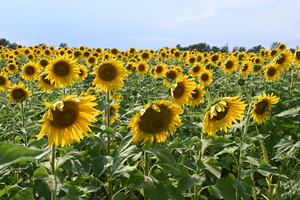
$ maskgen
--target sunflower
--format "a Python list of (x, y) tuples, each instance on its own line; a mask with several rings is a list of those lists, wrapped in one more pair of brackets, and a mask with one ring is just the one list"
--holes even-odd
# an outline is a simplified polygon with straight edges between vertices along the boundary
[(285, 50), (287, 47), (287, 45), (283, 43), (280, 43), (277, 48), (281, 51)]
[(145, 62), (138, 62), (140, 63), (136, 64), (136, 67), (138, 74), (142, 75), (143, 74), (144, 74), (148, 71), (149, 65)]
[(195, 77), (200, 75), (202, 68), (203, 70), (203, 65), (200, 63), (199, 62), (195, 63), (195, 65), (191, 68), (190, 68), (189, 72), (191, 75), (191, 76)]
[(280, 76), (280, 72), (277, 68), (275, 63), (274, 62), (270, 62), (266, 67), (265, 72), (264, 70), (265, 74), (266, 80), (270, 80), (271, 82), (275, 80), (276, 78)]
[(53, 104), (45, 102), (45, 104), (48, 110), (43, 117), (39, 122), (43, 122), (41, 130), (38, 136), (37, 140), (40, 140), (46, 133), (48, 137), (48, 147), (55, 145), (57, 148), (60, 144), (62, 146), (60, 147), (69, 146), (75, 139), (78, 143), (83, 137), (83, 133), (87, 136), (89, 136), (87, 132), (91, 132), (89, 126), (93, 125), (90, 123), (96, 122), (96, 118), (94, 116), (99, 114), (98, 110), (94, 108), (98, 103), (91, 102), (97, 98), (94, 96), (77, 97), (77, 95), (70, 95), (65, 98)]
[(130, 47), (129, 51), (128, 49), (130, 55), (135, 55), (137, 51), (135, 47)]
[(31, 53), (27, 55), (27, 60), (29, 61), (33, 61), (35, 58), (35, 56)]
[(55, 87), (62, 88), (63, 88), (67, 85), (71, 85), (78, 79), (79, 75), (78, 75), (80, 72), (79, 67), (76, 63), (76, 61), (72, 59), (65, 55), (66, 56), (61, 56), (55, 59), (47, 66), (46, 65), (45, 71), (47, 75), (46, 79), (49, 79), (52, 84), (55, 83)]
[(97, 64), (98, 59), (94, 56), (90, 56), (90, 57), (86, 59), (86, 64), (90, 66), (92, 66), (96, 64)]
[(180, 58), (181, 55), (179, 50), (175, 50), (173, 54), (174, 59), (176, 59)]
[(43, 58), (41, 59), (37, 62), (37, 66), (40, 68), (44, 69), (49, 63), (49, 60), (47, 59)]
[(152, 57), (152, 56), (149, 52), (145, 50), (146, 51), (141, 52), (139, 56), (140, 56), (141, 60), (145, 61), (145, 62), (150, 60)]
[(181, 120), (179, 114), (183, 114), (183, 110), (178, 104), (174, 104), (170, 101), (158, 100), (153, 103), (152, 105), (148, 104), (138, 114), (134, 115), (128, 127), (132, 128), (133, 137), (132, 141), (135, 143), (142, 141), (142, 145), (148, 141), (152, 144), (154, 141), (158, 143), (164, 142), (167, 138), (169, 131), (172, 135), (176, 130), (176, 126), (179, 127), (182, 125)]
[(171, 90), (171, 101), (178, 104), (182, 106), (187, 105), (190, 103), (190, 99), (194, 98), (192, 96), (192, 95), (194, 92), (195, 86), (196, 88), (195, 83), (192, 79), (188, 79), (188, 77), (186, 76), (180, 76), (176, 81), (176, 83), (172, 85)]
[(200, 73), (199, 78), (199, 80), (202, 85), (206, 86), (212, 83), (213, 81), (213, 76), (212, 72), (209, 71), (211, 70), (204, 70)]
[(195, 106), (200, 104), (200, 103), (204, 101), (204, 99), (203, 94), (204, 96), (206, 92), (204, 91), (202, 86), (201, 85), (197, 85), (193, 91), (192, 95), (192, 99), (191, 97), (190, 102), (191, 106)]
[[(165, 74), (165, 78), (166, 77), (172, 80), (173, 81), (175, 81), (177, 78), (178, 77), (181, 75), (176, 69), (171, 68), (167, 70)], [(163, 84), (164, 82), (164, 84), (169, 86), (170, 85), (168, 81), (164, 80)]]
[(240, 73), (242, 76), (246, 76), (251, 72), (253, 67), (252, 62), (248, 61), (245, 61), (241, 63), (241, 66)]
[(41, 69), (37, 67), (35, 63), (31, 62), (24, 64), (22, 68), (22, 78), (26, 80), (35, 80), (38, 76), (40, 70)]
[(300, 64), (300, 49), (297, 49), (294, 54), (294, 62), (298, 64)]
[[(109, 111), (110, 119), (110, 124), (114, 123), (116, 119), (120, 117), (121, 116), (115, 113), (118, 113), (120, 107), (120, 103), (115, 103), (111, 105), (110, 108), (110, 113)], [(107, 111), (105, 108), (104, 114), (105, 116), (107, 115)], [(106, 120), (107, 122), (107, 117)]]
[(107, 61), (101, 62), (99, 65), (93, 68), (93, 72), (90, 74), (96, 74), (96, 76), (93, 82), (93, 84), (100, 88), (100, 90), (104, 90), (106, 92), (111, 91), (115, 89), (120, 89), (124, 84), (123, 79), (124, 79), (126, 75), (125, 70), (123, 66), (123, 62), (115, 60), (109, 60)]
[(192, 65), (193, 65), (197, 62), (197, 58), (194, 56), (189, 56), (187, 59), (187, 64)]
[(72, 56), (73, 54), (73, 59), (78, 60), (82, 58), (83, 56), (83, 55), (82, 51), (78, 50), (73, 51), (73, 52)]
[(12, 74), (17, 72), (18, 68), (19, 67), (15, 64), (17, 63), (11, 63), (7, 65), (7, 69), (8, 73)]
[(115, 48), (111, 48), (113, 49), (110, 49), (110, 53), (113, 57), (117, 57), (120, 52), (119, 49)]
[(84, 65), (80, 65), (79, 68), (79, 72), (78, 76), (79, 74), (78, 80), (83, 80), (87, 77), (88, 73), (87, 67)]
[(2, 90), (6, 90), (6, 89), (8, 86), (10, 82), (8, 78), (8, 77), (3, 74), (0, 74), (0, 92)]
[(28, 98), (32, 95), (30, 91), (27, 89), (23, 83), (19, 83), (21, 84), (15, 84), (11, 86), (10, 85), (10, 89), (8, 89), (9, 94), (6, 96), (9, 97), (12, 102), (13, 103), (15, 104), (16, 103), (24, 100)]
[(154, 76), (156, 77), (160, 77), (164, 75), (165, 75), (166, 71), (166, 69), (167, 65), (163, 63), (159, 64), (154, 67)]
[(47, 75), (48, 74), (43, 73), (45, 74), (40, 74), (39, 77), (39, 83), (38, 87), (41, 88), (44, 92), (49, 93), (50, 93), (50, 90), (55, 87), (55, 84), (50, 82), (50, 80), (46, 79)]
[(224, 64), (223, 65), (223, 71), (228, 74), (231, 74), (237, 69), (238, 65), (236, 58), (232, 56), (229, 56), (226, 60)]
[(262, 95), (257, 97), (257, 99), (252, 106), (253, 108), (250, 113), (252, 116), (256, 121), (256, 122), (261, 123), (265, 122), (267, 119), (267, 114), (270, 114), (266, 111), (269, 110), (273, 107), (275, 107), (275, 104), (279, 102), (279, 98), (272, 94), (270, 95), (266, 95), (265, 93)]
[(234, 96), (236, 97), (225, 97), (221, 99), (216, 103), (212, 105), (206, 113), (204, 118), (203, 125), (203, 132), (208, 134), (209, 135), (213, 136), (219, 130), (227, 132), (227, 129), (231, 127), (233, 122), (238, 124), (237, 120), (241, 120), (242, 118), (242, 114), (243, 114), (246, 107), (246, 105), (244, 102), (240, 101), (239, 96)]
[(278, 70), (281, 70), (289, 66), (289, 65), (292, 61), (293, 56), (290, 50), (285, 50), (281, 52), (274, 58), (274, 62), (276, 63)]

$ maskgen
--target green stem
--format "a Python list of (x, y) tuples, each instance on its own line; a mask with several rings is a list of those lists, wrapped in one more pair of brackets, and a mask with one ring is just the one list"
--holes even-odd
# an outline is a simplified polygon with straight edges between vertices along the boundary
[[(21, 107), (21, 111), (22, 123), (22, 128), (26, 129), (25, 128), (25, 124), (26, 124), (25, 120), (25, 116), (24, 109), (23, 101), (20, 102)], [(24, 139), (24, 143), (26, 147), (27, 145), (27, 134), (25, 130), (24, 133), (24, 137), (23, 135)]]
[[(144, 174), (145, 176), (149, 176), (149, 165), (150, 157), (149, 152), (145, 151), (145, 155), (143, 156), (145, 156), (144, 160), (145, 160), (144, 170)], [(148, 200), (148, 198), (146, 195), (144, 199), (147, 200)]]
[[(112, 198), (112, 181), (109, 177), (108, 179), (108, 200), (111, 200)], [(106, 114), (107, 114), (106, 118), (107, 122), (107, 128), (111, 127), (110, 126), (110, 105), (109, 105), (106, 110)], [(111, 138), (108, 132), (107, 137), (107, 152), (108, 156), (110, 154)], [(108, 105), (110, 103), (109, 99), (110, 99), (109, 97), (110, 95), (108, 91), (107, 94), (107, 101)], [(108, 178), (111, 172), (111, 167), (108, 167)]]
[[(55, 163), (56, 156), (55, 153), (56, 151), (55, 144), (52, 145), (52, 150), (51, 155), (52, 153), (51, 158), (51, 164), (50, 162), (51, 166), (51, 174), (54, 175), (55, 175), (56, 168)], [(52, 192), (51, 198), (52, 196), (51, 200), (56, 200), (56, 190), (53, 194)]]

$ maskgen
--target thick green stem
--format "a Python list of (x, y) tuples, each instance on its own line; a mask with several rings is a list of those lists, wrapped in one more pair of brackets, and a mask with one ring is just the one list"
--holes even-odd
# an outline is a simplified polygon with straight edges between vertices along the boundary
[[(24, 109), (23, 101), (20, 102), (21, 107), (21, 111), (22, 123), (22, 128), (26, 129), (25, 128), (25, 124), (26, 124), (25, 120), (25, 116)], [(25, 130), (24, 133), (24, 137), (23, 135), (24, 139), (24, 143), (26, 147), (27, 145), (27, 134)]]
[[(112, 179), (111, 181), (109, 177), (108, 180), (108, 200), (111, 200), (112, 198)], [(107, 128), (111, 127), (110, 126), (110, 105), (109, 105), (106, 110), (106, 114), (107, 114), (106, 118), (107, 122)], [(111, 138), (108, 132), (107, 137), (107, 155), (109, 155), (110, 154)], [(110, 100), (109, 96), (110, 96), (109, 92), (107, 92), (107, 103), (110, 104)], [(108, 178), (111, 172), (111, 167), (108, 167)]]
[[(143, 156), (145, 156), (144, 161), (145, 159), (144, 164), (145, 164), (144, 167), (144, 174), (145, 176), (149, 176), (149, 165), (150, 157), (149, 152), (145, 151), (145, 155)], [(144, 199), (147, 200), (148, 200), (148, 198), (146, 195)]]
[[(52, 153), (51, 158), (51, 164), (50, 162), (51, 166), (51, 174), (54, 175), (55, 175), (56, 168), (55, 164), (56, 154), (55, 156), (56, 151), (55, 144), (52, 145), (52, 150), (51, 155)], [(52, 200), (56, 200), (56, 190), (53, 194), (52, 192), (51, 199)]]

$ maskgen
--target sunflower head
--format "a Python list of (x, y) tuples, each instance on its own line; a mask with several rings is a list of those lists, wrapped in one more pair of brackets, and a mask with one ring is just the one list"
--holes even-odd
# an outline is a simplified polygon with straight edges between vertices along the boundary
[(37, 77), (39, 73), (40, 69), (37, 67), (35, 63), (31, 62), (30, 62), (26, 64), (22, 67), (22, 78), (26, 79), (27, 80), (35, 80)]
[(14, 103), (20, 102), (28, 98), (32, 95), (30, 91), (27, 89), (23, 83), (19, 83), (21, 84), (15, 84), (9, 87), (11, 88), (7, 91), (10, 93), (6, 96), (9, 97), (13, 104)]
[(187, 76), (182, 76), (177, 79), (176, 83), (172, 85), (171, 90), (171, 96), (172, 94), (171, 100), (176, 103), (177, 103), (182, 106), (190, 104), (190, 99), (193, 99), (192, 94), (195, 93), (194, 90), (196, 87), (195, 82), (193, 82), (193, 80), (187, 78)]
[(126, 76), (125, 69), (123, 66), (123, 62), (115, 60), (110, 60), (101, 63), (97, 66), (93, 68), (93, 72), (90, 74), (96, 74), (96, 76), (93, 82), (94, 86), (95, 85), (106, 92), (111, 91), (115, 89), (120, 89), (124, 84), (123, 80)]
[(164, 142), (169, 134), (169, 131), (172, 135), (175, 130), (176, 132), (176, 128), (182, 125), (179, 115), (183, 113), (183, 111), (178, 105), (173, 103), (169, 101), (159, 100), (161, 101), (155, 101), (152, 105), (148, 104), (137, 114), (133, 117), (128, 127), (132, 127), (133, 138), (132, 142), (136, 143), (142, 141), (142, 145), (148, 141), (152, 144), (155, 140), (158, 143)]
[(246, 104), (240, 100), (238, 96), (234, 96), (236, 97), (225, 97), (221, 99), (212, 105), (206, 113), (204, 118), (203, 127), (203, 132), (205, 132), (213, 136), (219, 130), (223, 130), (227, 133), (227, 129), (231, 127), (233, 122), (238, 124), (237, 120), (241, 120), (242, 118), (242, 114), (243, 114), (246, 107)]
[(3, 74), (0, 74), (0, 90), (6, 90), (6, 89), (8, 86), (10, 82), (8, 78), (8, 77)]
[(257, 97), (257, 99), (252, 106), (253, 108), (250, 113), (255, 120), (259, 123), (262, 123), (266, 121), (267, 119), (267, 114), (268, 114), (267, 110), (269, 110), (273, 107), (279, 102), (279, 98), (277, 98), (274, 94), (268, 95), (264, 93), (263, 95)]
[(45, 101), (46, 106), (48, 109), (44, 115), (40, 122), (43, 122), (42, 128), (38, 136), (37, 140), (41, 139), (46, 133), (48, 137), (48, 146), (55, 145), (57, 148), (60, 144), (61, 147), (68, 146), (75, 140), (79, 143), (82, 138), (84, 133), (87, 137), (89, 132), (91, 131), (89, 127), (94, 122), (96, 122), (96, 118), (94, 116), (99, 114), (98, 110), (94, 108), (97, 104), (93, 102), (96, 98), (95, 96), (78, 97), (75, 95), (70, 95), (65, 98), (52, 104)]

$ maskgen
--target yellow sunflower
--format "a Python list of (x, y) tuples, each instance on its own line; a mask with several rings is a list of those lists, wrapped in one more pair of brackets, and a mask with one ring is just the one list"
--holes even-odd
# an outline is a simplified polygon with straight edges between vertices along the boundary
[(80, 65), (79, 68), (79, 72), (78, 76), (79, 74), (78, 80), (83, 80), (87, 77), (88, 73), (87, 67), (84, 65)]
[(248, 61), (245, 61), (241, 63), (241, 66), (240, 73), (242, 76), (246, 76), (251, 72), (253, 67), (252, 62)]
[(10, 63), (7, 65), (7, 69), (8, 73), (12, 74), (17, 72), (18, 68), (17, 64), (15, 63)]
[(75, 139), (78, 143), (83, 138), (83, 134), (89, 137), (88, 132), (91, 132), (89, 126), (93, 126), (92, 123), (97, 121), (94, 116), (99, 114), (98, 110), (94, 108), (98, 103), (93, 102), (96, 98), (94, 95), (82, 97), (77, 97), (77, 95), (70, 95), (65, 98), (53, 104), (46, 102), (45, 104), (48, 110), (43, 117), (39, 122), (43, 122), (41, 130), (38, 136), (37, 140), (40, 140), (46, 133), (48, 137), (48, 147), (55, 145), (57, 148), (60, 144), (61, 147), (69, 146)]
[(86, 59), (86, 64), (90, 66), (96, 65), (98, 61), (98, 59), (94, 56), (90, 56), (90, 57)]
[(163, 63), (156, 65), (154, 68), (154, 76), (156, 77), (160, 77), (164, 75), (165, 75), (166, 71), (166, 69), (167, 65), (164, 63)]
[(182, 125), (181, 120), (179, 114), (183, 114), (183, 110), (178, 104), (174, 104), (170, 101), (158, 100), (160, 101), (155, 101), (152, 105), (148, 104), (138, 114), (134, 115), (128, 127), (128, 128), (132, 128), (133, 137), (132, 141), (135, 143), (142, 141), (142, 145), (148, 141), (152, 144), (154, 141), (160, 143), (165, 141), (169, 133), (173, 134), (176, 130), (176, 126), (179, 127)]
[(246, 107), (246, 105), (244, 102), (240, 101), (239, 96), (234, 96), (236, 97), (225, 97), (221, 99), (216, 103), (210, 107), (208, 111), (206, 112), (203, 123), (203, 132), (208, 134), (209, 135), (213, 136), (219, 130), (227, 132), (227, 129), (231, 127), (233, 122), (238, 124), (237, 120), (241, 120), (243, 114)]
[(182, 106), (190, 104), (190, 99), (193, 99), (192, 94), (195, 92), (193, 91), (196, 87), (195, 83), (192, 79), (188, 79), (188, 77), (186, 76), (180, 76), (176, 81), (176, 83), (172, 85), (171, 90), (171, 101), (178, 104)]
[(115, 60), (109, 60), (107, 61), (101, 62), (99, 65), (93, 68), (93, 72), (90, 74), (96, 74), (96, 76), (93, 82), (93, 84), (100, 88), (100, 90), (104, 90), (106, 92), (111, 91), (115, 89), (119, 89), (123, 87), (124, 83), (123, 81), (126, 75), (125, 70), (123, 66), (123, 62)]
[(199, 81), (202, 85), (206, 86), (212, 83), (213, 81), (213, 76), (212, 72), (209, 71), (211, 70), (204, 70), (200, 73), (199, 77)]
[(294, 62), (298, 64), (300, 64), (300, 49), (297, 49), (294, 54)]
[(40, 59), (37, 63), (38, 67), (41, 69), (41, 68), (44, 69), (45, 69), (45, 67), (49, 64), (49, 60), (44, 58)]
[(12, 102), (13, 103), (15, 104), (16, 103), (24, 100), (29, 98), (32, 94), (31, 93), (25, 86), (23, 83), (19, 83), (21, 84), (15, 84), (11, 86), (10, 85), (10, 89), (8, 89), (9, 94), (6, 96), (9, 97)]
[(229, 56), (226, 60), (224, 64), (223, 65), (223, 71), (228, 74), (231, 74), (237, 69), (238, 65), (237, 59), (233, 56)]
[(50, 82), (50, 80), (46, 79), (47, 75), (48, 74), (40, 74), (39, 77), (39, 83), (38, 87), (42, 89), (44, 92), (49, 93), (51, 89), (55, 87), (55, 84)]
[(45, 71), (47, 75), (46, 79), (49, 79), (52, 84), (54, 83), (55, 87), (62, 88), (66, 87), (66, 85), (71, 85), (78, 79), (79, 75), (78, 75), (80, 72), (79, 67), (76, 63), (76, 61), (72, 59), (65, 55), (66, 56), (61, 56), (51, 61), (51, 62), (47, 67), (46, 65)]
[(281, 52), (274, 58), (273, 62), (274, 61), (276, 63), (278, 71), (279, 70), (281, 70), (288, 67), (289, 65), (293, 60), (293, 56), (290, 50), (285, 50)]
[(37, 79), (37, 78), (39, 74), (40, 68), (37, 67), (35, 63), (31, 62), (24, 64), (22, 68), (22, 74), (21, 74), (23, 79), (28, 80), (33, 80)]
[(140, 56), (141, 60), (145, 61), (145, 62), (150, 60), (152, 58), (152, 54), (145, 50), (142, 52), (141, 52), (139, 56)]
[(10, 83), (9, 79), (8, 78), (8, 77), (3, 74), (0, 74), (0, 92), (2, 90), (6, 90), (6, 89)]
[(203, 70), (203, 65), (200, 63), (199, 62), (195, 63), (195, 65), (191, 68), (190, 68), (189, 72), (191, 75), (191, 76), (195, 77), (200, 75), (202, 68)]
[(279, 102), (279, 98), (272, 94), (270, 95), (266, 95), (265, 93), (262, 95), (257, 97), (257, 99), (252, 106), (253, 108), (250, 113), (252, 116), (256, 121), (256, 122), (261, 123), (265, 122), (267, 119), (267, 114), (270, 114), (266, 111), (269, 110), (273, 107)]
[(270, 62), (266, 67), (265, 71), (264, 69), (266, 80), (270, 80), (272, 82), (278, 77), (280, 76), (280, 72), (277, 68), (275, 63), (274, 62)]
[(204, 96), (206, 92), (204, 91), (202, 86), (200, 85), (196, 85), (196, 88), (192, 91), (195, 93), (192, 93), (192, 99), (191, 97), (190, 102), (191, 106), (196, 106), (200, 104), (200, 103), (204, 101), (205, 98), (202, 96)]
[(146, 73), (148, 71), (149, 65), (145, 62), (140, 62), (136, 64), (136, 68), (139, 75), (140, 74), (141, 75)]
[(287, 47), (287, 45), (283, 43), (280, 43), (277, 48), (281, 51), (285, 50)]

